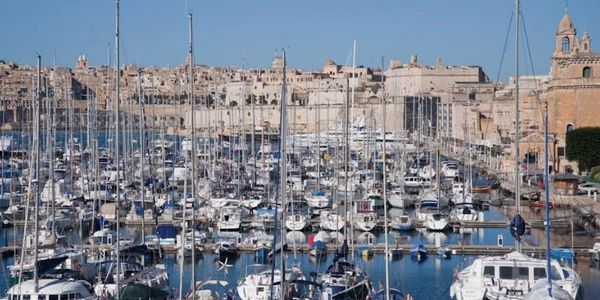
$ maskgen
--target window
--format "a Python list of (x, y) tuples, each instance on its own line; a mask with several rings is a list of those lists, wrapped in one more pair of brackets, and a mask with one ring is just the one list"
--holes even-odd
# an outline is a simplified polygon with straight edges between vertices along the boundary
[(59, 296), (57, 295), (49, 295), (48, 298), (48, 300), (59, 300)]
[(495, 270), (494, 266), (485, 266), (484, 268), (483, 275), (487, 277), (487, 276), (491, 277), (495, 277)]
[(583, 78), (591, 78), (592, 72), (591, 73), (591, 68), (589, 67), (584, 67), (583, 70)]
[(560, 272), (558, 268), (556, 266), (552, 266), (551, 269), (551, 275), (553, 280), (558, 280), (563, 279), (560, 277), (562, 277)]
[(542, 278), (546, 278), (546, 272), (545, 268), (534, 268), (534, 280), (540, 279)]
[(564, 37), (562, 43), (562, 51), (565, 52), (569, 52), (570, 50), (570, 41), (568, 37)]
[(587, 51), (588, 49), (588, 44), (586, 43), (584, 43), (584, 50)]
[(527, 267), (518, 267), (518, 274), (517, 279), (523, 279), (528, 280), (529, 278), (529, 268)]
[(512, 279), (513, 277), (513, 272), (512, 267), (501, 266), (500, 269), (500, 279)]

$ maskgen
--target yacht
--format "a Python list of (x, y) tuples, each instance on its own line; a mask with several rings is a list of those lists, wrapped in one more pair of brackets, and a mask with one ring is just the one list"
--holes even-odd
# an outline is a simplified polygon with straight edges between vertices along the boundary
[(449, 218), (447, 214), (438, 209), (439, 210), (430, 210), (427, 214), (425, 222), (425, 226), (428, 230), (435, 231), (441, 231), (445, 230), (449, 223)]
[(306, 201), (307, 201), (309, 206), (314, 209), (321, 209), (326, 208), (331, 205), (330, 204), (330, 198), (329, 198), (324, 190), (316, 190), (309, 194), (311, 195), (306, 197)]
[(15, 285), (8, 289), (6, 299), (11, 300), (23, 299), (40, 300), (63, 299), (86, 300), (96, 299), (95, 295), (92, 292), (92, 288), (87, 282), (82, 280), (60, 279), (39, 279), (37, 293), (35, 290), (35, 284), (33, 278)]
[(442, 163), (443, 165), (441, 169), (442, 174), (447, 178), (455, 178), (459, 177), (459, 171), (458, 166), (456, 163), (448, 162), (446, 163)]
[(438, 211), (440, 207), (440, 203), (437, 197), (432, 196), (428, 195), (421, 198), (417, 204), (415, 212), (416, 219), (419, 221), (424, 222), (427, 220), (427, 216)]
[(336, 256), (332, 265), (330, 265), (324, 273), (320, 275), (318, 275), (316, 280), (322, 287), (321, 299), (366, 299), (370, 290), (370, 283), (366, 275), (356, 266), (343, 259), (337, 260)]
[(374, 200), (368, 198), (363, 200), (357, 200), (354, 207), (355, 209), (353, 218), (355, 227), (362, 231), (370, 231), (374, 229), (377, 224), (377, 215), (374, 209)]
[(338, 231), (342, 229), (345, 225), (345, 218), (337, 213), (332, 211), (323, 211), (320, 215), (320, 227), (325, 230), (336, 231)]
[[(241, 300), (254, 300), (281, 299), (281, 284), (282, 276), (281, 272), (278, 268), (272, 272), (270, 265), (248, 265), (246, 268), (246, 274), (242, 280), (238, 284), (237, 291)], [(297, 290), (292, 282), (297, 280), (304, 281), (305, 279), (300, 268), (297, 266), (292, 266), (292, 268), (285, 271), (285, 281), (293, 286), (288, 286), (288, 290)], [(286, 299), (294, 299), (294, 295), (287, 295)]]
[(225, 206), (220, 209), (219, 216), (217, 223), (217, 228), (220, 230), (239, 230), (241, 227), (243, 210), (238, 206)]
[[(546, 280), (546, 259), (533, 258), (518, 252), (512, 252), (503, 256), (497, 257), (478, 257), (472, 264), (461, 271), (455, 276), (455, 280), (450, 288), (450, 295), (452, 299), (460, 300), (477, 299), (488, 299), (511, 300), (524, 299), (538, 279)], [(564, 289), (574, 299), (581, 297), (579, 289), (582, 283), (580, 276), (573, 269), (559, 265), (559, 261), (551, 260), (551, 273), (553, 282)]]
[(97, 297), (108, 297), (116, 295), (116, 278), (119, 277), (121, 281), (121, 291), (128, 283), (137, 283), (165, 290), (168, 289), (169, 276), (164, 264), (157, 264), (146, 269), (137, 263), (125, 261), (120, 261), (120, 273), (117, 272), (117, 263), (114, 261), (103, 261), (86, 265), (84, 269), (86, 278), (96, 280), (94, 287), (94, 292)]
[(237, 257), (239, 253), (239, 247), (242, 241), (242, 236), (238, 233), (234, 235), (223, 235), (218, 237), (215, 246), (215, 253), (218, 254), (220, 259), (224, 259), (230, 257)]
[(405, 196), (403, 190), (400, 188), (395, 188), (390, 191), (388, 196), (387, 199), (389, 204), (394, 208), (406, 208), (411, 205), (413, 204), (410, 198)]
[(414, 219), (412, 218), (408, 215), (402, 215), (395, 217), (390, 221), (389, 225), (392, 229), (400, 231), (410, 231), (415, 230), (416, 227)]
[(458, 221), (477, 221), (478, 219), (478, 215), (472, 203), (460, 203), (455, 205), (450, 214), (451, 219)]
[(306, 228), (308, 225), (309, 205), (305, 200), (299, 201), (295, 200), (287, 204), (285, 223), (286, 229), (294, 231), (300, 231)]

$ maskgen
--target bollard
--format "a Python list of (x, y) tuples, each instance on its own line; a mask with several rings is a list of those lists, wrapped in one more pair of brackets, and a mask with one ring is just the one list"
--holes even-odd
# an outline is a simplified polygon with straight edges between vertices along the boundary
[(594, 202), (597, 202), (597, 192), (594, 192)]

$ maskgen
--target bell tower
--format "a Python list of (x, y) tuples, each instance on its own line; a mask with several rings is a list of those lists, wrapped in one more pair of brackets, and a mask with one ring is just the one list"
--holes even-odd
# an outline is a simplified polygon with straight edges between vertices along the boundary
[(566, 9), (564, 15), (559, 24), (556, 34), (556, 43), (553, 57), (564, 57), (572, 55), (578, 51), (578, 43), (576, 35), (576, 30), (570, 17)]

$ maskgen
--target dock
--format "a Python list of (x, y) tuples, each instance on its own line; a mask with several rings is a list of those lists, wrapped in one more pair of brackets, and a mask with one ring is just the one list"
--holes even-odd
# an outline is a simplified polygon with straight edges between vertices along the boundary
[[(444, 248), (447, 248), (455, 255), (485, 256), (492, 255), (503, 255), (515, 251), (515, 246), (479, 245), (443, 245)], [(283, 246), (287, 253), (295, 252), (302, 253), (307, 253), (309, 249), (308, 243), (288, 243)], [(399, 251), (405, 255), (409, 255), (411, 250), (412, 245), (404, 243), (388, 243), (388, 250), (397, 252)], [(545, 256), (546, 252), (546, 248), (541, 246), (536, 247), (528, 246), (522, 246), (522, 253), (533, 256)], [(381, 254), (385, 253), (385, 243), (377, 243), (370, 246), (375, 254)], [(588, 247), (575, 247), (574, 250), (577, 256), (585, 258), (588, 254)], [(212, 243), (206, 243), (199, 253), (214, 253), (216, 245)], [(254, 245), (240, 245), (239, 249), (240, 253), (250, 253), (257, 250)], [(169, 246), (161, 249), (166, 255), (176, 255), (179, 248)], [(327, 245), (327, 253), (332, 254), (339, 250), (340, 244), (331, 243)], [(436, 254), (439, 247), (431, 243), (423, 246), (425, 246), (430, 254)], [(354, 247), (349, 247), (349, 250), (356, 249), (364, 244), (355, 244)]]

